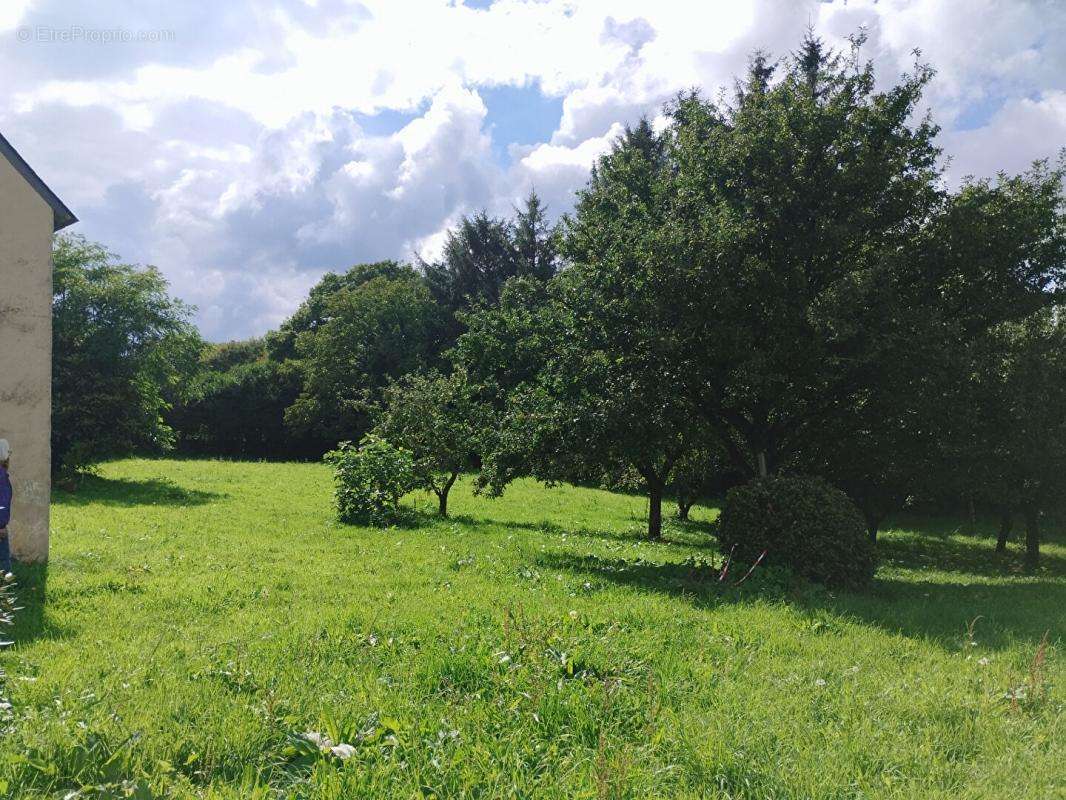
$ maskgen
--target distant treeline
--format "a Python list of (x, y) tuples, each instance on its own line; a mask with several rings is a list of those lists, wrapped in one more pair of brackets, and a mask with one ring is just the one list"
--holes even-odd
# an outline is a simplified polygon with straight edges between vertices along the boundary
[(390, 261), (356, 265), (345, 272), (326, 274), (290, 318), (263, 338), (205, 346), (188, 391), (165, 415), (175, 433), (178, 451), (189, 454), (264, 459), (317, 459), (343, 439), (357, 440), (372, 426), (374, 413), (388, 384), (408, 373), (449, 368), (448, 352), (465, 329), (464, 313), (496, 304), (508, 279), (519, 277), (547, 282), (558, 270), (557, 233), (548, 223), (545, 206), (532, 190), (512, 219), (497, 219), (481, 213), (463, 219), (448, 235), (440, 261), (409, 264)]

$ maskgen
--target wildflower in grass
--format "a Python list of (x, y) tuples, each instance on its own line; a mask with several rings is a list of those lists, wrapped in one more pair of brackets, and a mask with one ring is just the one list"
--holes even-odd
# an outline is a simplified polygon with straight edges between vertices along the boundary
[(333, 747), (333, 743), (329, 737), (322, 733), (314, 731), (309, 731), (302, 734), (302, 737), (317, 747), (324, 752)]
[(354, 755), (356, 751), (355, 747), (353, 745), (345, 743), (341, 743), (330, 748), (330, 752), (336, 757), (342, 760), (346, 760)]

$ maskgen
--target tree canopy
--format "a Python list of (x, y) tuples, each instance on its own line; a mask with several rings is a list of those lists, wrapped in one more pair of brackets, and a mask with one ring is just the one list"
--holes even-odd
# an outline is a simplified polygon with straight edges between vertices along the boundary
[(53, 253), (53, 340), (52, 471), (67, 476), (103, 459), (135, 449), (164, 450), (173, 445), (173, 432), (162, 416), (174, 400), (182, 396), (194, 371), (202, 341), (189, 321), (190, 309), (168, 294), (166, 282), (156, 268), (124, 264), (102, 246), (75, 235), (63, 234), (55, 238)]
[[(661, 502), (672, 467), (703, 431), (691, 422), (693, 410), (685, 397), (671, 390), (673, 365), (664, 359), (663, 344), (668, 318), (650, 312), (645, 300), (652, 275), (640, 238), (662, 221), (661, 148), (646, 119), (631, 129), (596, 166), (587, 188), (580, 195), (575, 215), (563, 223), (562, 252), (569, 266), (552, 281), (545, 302), (528, 300), (535, 287), (517, 288), (470, 326), (473, 332), (459, 346), (474, 374), (493, 385), (510, 384), (510, 397), (493, 447), (486, 456), (486, 482), (497, 492), (516, 474), (530, 474), (546, 480), (594, 479), (626, 467), (642, 476), (650, 500), (649, 536), (661, 535)], [(505, 376), (517, 368), (524, 372), (519, 382)], [(530, 361), (529, 345), (540, 348)], [(530, 305), (542, 309), (530, 316)]]
[(387, 388), (375, 431), (379, 436), (413, 453), (413, 469), (419, 486), (433, 492), (438, 497), (438, 512), (441, 517), (447, 516), (449, 493), (460, 473), (476, 467), (482, 438), (489, 423), (485, 407), (477, 401), (464, 372), (456, 369), (450, 375), (428, 374), (408, 374)]
[(394, 276), (379, 275), (351, 288), (343, 288), (328, 297), (320, 323), (299, 333), (296, 338), (296, 354), (300, 361), (303, 384), (301, 394), (286, 412), (286, 421), (297, 430), (324, 441), (351, 438), (353, 433), (367, 432), (372, 424), (372, 410), (388, 382), (410, 372), (430, 366), (438, 353), (442, 321), (439, 308), (434, 302), (422, 276), (408, 266)]

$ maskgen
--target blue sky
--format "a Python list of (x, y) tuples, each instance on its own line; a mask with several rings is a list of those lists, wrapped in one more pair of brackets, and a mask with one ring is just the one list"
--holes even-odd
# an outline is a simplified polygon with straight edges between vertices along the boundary
[(159, 3), (154, 0), (4, 0), (0, 5), (0, 69), (7, 90), (0, 97), (0, 129), (83, 220), (74, 229), (102, 241), (129, 261), (159, 265), (177, 295), (198, 307), (196, 319), (207, 337), (217, 340), (261, 334), (289, 315), (320, 275), (367, 259), (432, 257), (459, 216), (481, 209), (504, 215), (534, 185), (556, 214), (567, 210), (594, 160), (629, 121), (658, 115), (664, 101), (683, 88), (727, 88), (757, 47), (779, 56), (793, 50), (809, 24), (833, 46), (863, 26), (870, 36), (864, 51), (887, 83), (912, 66), (914, 47), (939, 70), (926, 96), (950, 160), (947, 179), (1020, 170), (1066, 144), (1066, 4), (1055, 0), (668, 0), (230, 0), (224, 3)]
[(545, 95), (537, 82), (522, 86), (491, 86), (480, 89), (479, 93), (486, 107), (486, 124), (492, 139), (494, 151), (503, 166), (510, 162), (509, 148), (514, 145), (532, 145), (549, 140), (559, 125), (563, 110), (563, 97)]

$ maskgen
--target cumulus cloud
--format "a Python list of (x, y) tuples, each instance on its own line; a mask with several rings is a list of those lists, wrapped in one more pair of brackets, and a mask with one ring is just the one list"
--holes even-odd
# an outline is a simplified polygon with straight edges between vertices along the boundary
[[(204, 261), (217, 267), (218, 276), (198, 301), (207, 316), (205, 324), (223, 334), (235, 320), (252, 331), (275, 325), (303, 298), (310, 277), (360, 261), (395, 257), (410, 258), (450, 220), (490, 203), (501, 176), (491, 157), (491, 144), (483, 129), (486, 108), (475, 91), (455, 87), (438, 92), (423, 115), (387, 137), (367, 135), (350, 112), (306, 113), (277, 130), (267, 130), (252, 147), (249, 161), (228, 160), (226, 170), (212, 164), (185, 171), (158, 196), (161, 213), (156, 225), (160, 240), (176, 250), (159, 254), (158, 258)], [(195, 241), (195, 253), (184, 250), (183, 242)]]
[[(914, 64), (914, 47), (939, 70), (927, 96), (952, 162), (948, 177), (1022, 169), (1034, 158), (1050, 156), (1066, 138), (1066, 8), (1054, 0), (735, 0), (695, 4), (687, 0), (497, 0), (485, 9), (454, 0), (235, 0), (226, 3), (137, 6), (106, 0), (5, 0), (0, 11), (0, 70), (8, 90), (0, 100), (0, 127), (82, 218), (81, 228), (130, 259), (160, 265), (178, 294), (197, 305), (204, 334), (217, 339), (261, 333), (285, 317), (322, 273), (368, 259), (434, 257), (457, 218), (480, 208), (507, 214), (533, 184), (555, 213), (568, 210), (591, 165), (627, 123), (659, 114), (663, 102), (685, 88), (728, 89), (756, 47), (780, 57), (795, 47), (808, 25), (838, 47), (862, 26), (869, 34), (865, 50), (887, 83)], [(483, 99), (498, 86), (535, 87), (556, 103), (543, 140), (493, 141), (501, 133)], [(75, 28), (170, 32), (168, 42), (38, 42), (36, 31)], [(20, 41), (16, 30), (34, 31), (30, 42)]]
[(1000, 171), (1015, 173), (1023, 171), (1037, 158), (1055, 157), (1057, 148), (1066, 147), (1066, 91), (1046, 92), (1038, 99), (1018, 98), (1009, 100), (981, 127), (960, 131), (951, 131), (944, 136), (946, 152), (953, 154), (949, 172), (956, 180), (967, 175), (988, 176)]

